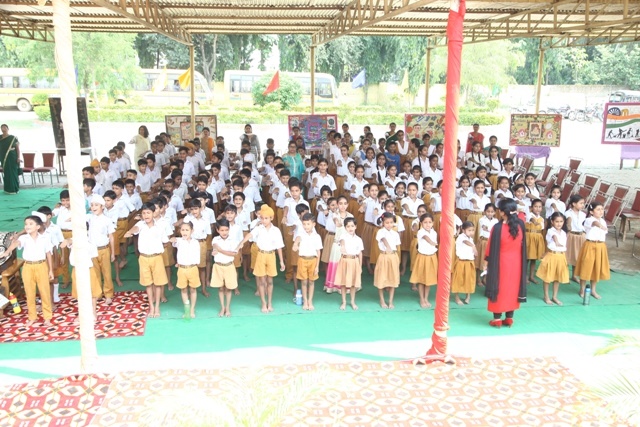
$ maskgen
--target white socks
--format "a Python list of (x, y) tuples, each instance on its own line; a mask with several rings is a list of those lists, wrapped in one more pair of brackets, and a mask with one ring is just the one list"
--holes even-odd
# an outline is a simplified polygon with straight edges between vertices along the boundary
[(53, 301), (54, 303), (58, 303), (60, 301), (59, 292), (59, 285), (58, 283), (54, 283), (53, 286)]

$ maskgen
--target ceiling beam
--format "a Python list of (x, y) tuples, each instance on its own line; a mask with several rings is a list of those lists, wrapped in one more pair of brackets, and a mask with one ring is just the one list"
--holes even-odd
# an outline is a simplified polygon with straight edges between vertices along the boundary
[(156, 33), (164, 35), (180, 43), (187, 45), (192, 45), (191, 35), (180, 25), (176, 22), (174, 18), (165, 13), (158, 5), (157, 2), (150, 0), (119, 0), (118, 4), (111, 3), (111, 0), (90, 0), (95, 4), (116, 13), (133, 21)]
[(0, 10), (0, 35), (39, 41), (52, 42), (54, 41), (53, 28), (31, 20), (27, 20), (19, 18)]
[[(377, 23), (416, 9), (437, 1), (435, 0), (402, 0), (402, 7), (394, 8), (395, 0), (353, 0), (338, 16), (329, 22), (320, 30), (312, 35), (312, 45), (317, 46), (343, 36), (373, 25)], [(382, 4), (382, 11), (378, 8)]]

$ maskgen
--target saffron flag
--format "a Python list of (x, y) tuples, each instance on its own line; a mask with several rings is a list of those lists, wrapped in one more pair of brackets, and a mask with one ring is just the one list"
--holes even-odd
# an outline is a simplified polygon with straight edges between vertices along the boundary
[(280, 84), (279, 79), (279, 69), (274, 75), (271, 81), (265, 90), (264, 89), (263, 96), (264, 96), (279, 89)]
[(154, 93), (158, 93), (163, 91), (166, 88), (168, 80), (166, 66), (165, 66), (160, 74), (153, 84), (152, 90)]
[(366, 82), (366, 69), (364, 69), (353, 78), (351, 87), (354, 89), (365, 86)]
[(182, 90), (185, 90), (190, 87), (191, 83), (191, 72), (189, 67), (182, 75), (178, 77), (178, 81), (179, 85)]

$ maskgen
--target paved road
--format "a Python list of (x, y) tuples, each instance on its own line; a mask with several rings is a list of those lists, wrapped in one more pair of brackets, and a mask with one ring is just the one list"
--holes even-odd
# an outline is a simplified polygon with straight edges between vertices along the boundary
[[(565, 120), (562, 124), (561, 147), (553, 149), (549, 162), (554, 165), (565, 165), (569, 157), (579, 157), (583, 159), (583, 167), (607, 167), (619, 164), (620, 150), (618, 146), (600, 145), (602, 125), (599, 121), (589, 124)], [(15, 110), (4, 109), (0, 111), (1, 122), (9, 124), (13, 133), (20, 139), (23, 151), (40, 151), (55, 150), (51, 123), (38, 121), (34, 112), (22, 113)], [(164, 131), (164, 123), (90, 123), (92, 144), (99, 156), (106, 155), (107, 151), (120, 140), (127, 142), (135, 135), (140, 124), (146, 124), (152, 136)], [(284, 150), (288, 137), (286, 125), (257, 124), (252, 127), (264, 145), (268, 137), (275, 138), (277, 149)], [(243, 124), (219, 124), (219, 134), (224, 136), (230, 150), (239, 150), (239, 137), (243, 132)], [(496, 126), (486, 126), (480, 129), (487, 137), (494, 134), (498, 137), (499, 145), (506, 146), (510, 124), (506, 120), (503, 124)], [(464, 142), (471, 128), (461, 126), (459, 134), (460, 140)], [(375, 136), (382, 136), (387, 126), (371, 126)], [(362, 125), (352, 125), (352, 133), (356, 138), (362, 134)], [(633, 167), (633, 162), (627, 161), (628, 167)], [(403, 118), (399, 114), (398, 123)]]

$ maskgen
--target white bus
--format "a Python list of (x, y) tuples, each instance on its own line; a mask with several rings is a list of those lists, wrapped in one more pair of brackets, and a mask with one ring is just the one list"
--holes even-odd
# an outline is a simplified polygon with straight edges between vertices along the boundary
[[(190, 88), (181, 89), (178, 83), (178, 79), (186, 70), (145, 69), (141, 69), (142, 77), (129, 92), (118, 94), (112, 101), (117, 104), (140, 103), (152, 105), (176, 105), (181, 106), (190, 104)], [(40, 93), (51, 95), (59, 95), (60, 90), (58, 78), (31, 81), (28, 76), (30, 70), (22, 68), (0, 68), (0, 107), (16, 107), (21, 111), (30, 111), (33, 106), (33, 96)], [(195, 104), (204, 104), (210, 101), (213, 96), (208, 84), (200, 73), (195, 72)], [(88, 101), (93, 99), (88, 95)]]
[[(272, 72), (235, 70), (226, 70), (224, 76), (224, 82), (225, 98), (230, 101), (242, 101), (246, 103), (252, 103), (252, 90), (254, 82), (262, 78), (265, 74), (272, 75)], [(337, 97), (338, 93), (335, 79), (332, 75), (323, 73), (315, 73), (315, 83), (316, 103), (323, 104), (333, 105), (337, 104)], [(310, 73), (305, 73), (283, 72), (301, 84), (303, 91), (302, 103), (310, 104), (311, 82), (311, 77)]]

